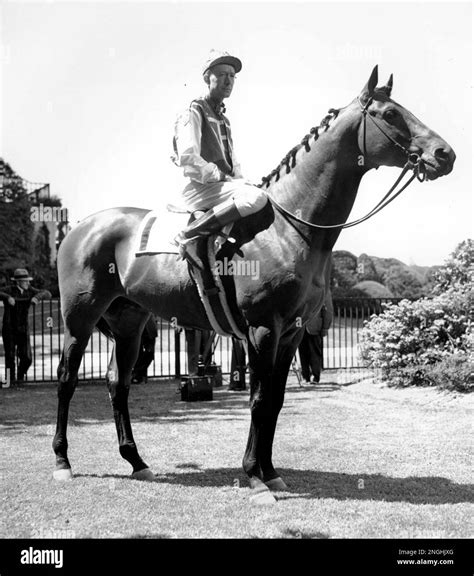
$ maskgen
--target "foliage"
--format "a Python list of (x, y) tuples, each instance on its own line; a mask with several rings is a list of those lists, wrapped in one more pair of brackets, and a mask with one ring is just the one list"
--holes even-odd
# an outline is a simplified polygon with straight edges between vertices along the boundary
[[(7, 162), (0, 158), (0, 171), (3, 176), (3, 185), (0, 191), (0, 284), (8, 284), (15, 268), (27, 268), (34, 278), (34, 285), (40, 288), (45, 287), (57, 295), (57, 273), (51, 265), (50, 231), (45, 223), (35, 226), (31, 218), (31, 210), (33, 197), (28, 195), (22, 179), (11, 167)], [(42, 198), (40, 203), (46, 206), (61, 206), (61, 199), (55, 196)]]
[[(418, 266), (414, 264), (408, 265), (394, 258), (382, 258), (362, 254), (358, 257), (347, 251), (333, 251), (333, 264), (331, 280), (331, 287), (334, 297), (339, 298), (362, 296), (358, 284), (368, 281), (375, 282), (384, 286), (387, 290), (384, 297), (392, 297), (414, 299), (431, 294), (434, 283), (434, 267)], [(367, 297), (371, 294), (363, 293)]]
[(365, 281), (372, 281), (382, 283), (382, 277), (377, 271), (375, 264), (374, 259), (366, 254), (361, 254), (357, 260), (357, 278), (358, 282)]
[(455, 390), (466, 392), (474, 390), (474, 381), (473, 364), (466, 355), (458, 354), (454, 354), (443, 359), (439, 362), (428, 366), (424, 369), (424, 377), (430, 385), (442, 388), (457, 389)]
[(55, 293), (56, 291), (55, 281), (57, 281), (54, 269), (51, 265), (50, 231), (48, 227), (44, 222), (37, 229), (34, 244), (34, 259), (33, 263), (34, 277), (34, 285), (38, 288), (46, 288)]
[(414, 273), (405, 267), (399, 266), (392, 266), (384, 277), (384, 283), (385, 285), (395, 297), (406, 298), (411, 298), (415, 299), (423, 296), (423, 285)]
[(0, 159), (0, 168), (5, 178), (0, 199), (0, 271), (7, 282), (14, 269), (18, 267), (31, 267), (32, 261), (32, 253), (31, 246), (34, 228), (30, 218), (30, 205), (26, 191), (23, 186), (21, 178), (17, 175), (7, 163)]
[(332, 257), (331, 291), (334, 297), (344, 297), (348, 295), (348, 291), (358, 282), (357, 273), (357, 257), (346, 251), (334, 251)]
[(458, 245), (444, 266), (439, 269), (435, 275), (436, 284), (433, 290), (435, 294), (440, 294), (447, 290), (452, 289), (460, 290), (471, 289), (474, 283), (474, 240), (468, 239)]
[(362, 358), (372, 366), (382, 370), (382, 376), (396, 384), (433, 385), (441, 385), (443, 378), (447, 378), (443, 385), (454, 387), (459, 390), (467, 390), (473, 388), (472, 377), (474, 370), (472, 323), (472, 312), (474, 308), (473, 251), (472, 242), (468, 241), (459, 245), (451, 257), (438, 273), (437, 295), (432, 298), (422, 298), (413, 302), (403, 300), (397, 304), (388, 304), (381, 315), (372, 317), (359, 332)]
[(358, 283), (349, 290), (349, 296), (352, 297), (379, 298), (391, 298), (395, 295), (386, 287), (382, 284), (378, 282), (370, 280), (365, 280)]

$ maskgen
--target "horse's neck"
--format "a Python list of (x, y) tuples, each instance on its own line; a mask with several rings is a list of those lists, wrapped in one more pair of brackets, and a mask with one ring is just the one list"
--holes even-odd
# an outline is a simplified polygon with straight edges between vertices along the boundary
[[(315, 224), (326, 225), (340, 224), (346, 222), (353, 205), (361, 179), (366, 170), (361, 159), (357, 134), (360, 118), (352, 106), (343, 110), (327, 131), (321, 135), (317, 141), (311, 143), (311, 151), (305, 151), (304, 146), (297, 154), (295, 166), (290, 173), (282, 176), (279, 181), (272, 184), (269, 189), (269, 194), (283, 206), (301, 218)], [(311, 245), (317, 244), (320, 249), (331, 251), (342, 229), (316, 230), (301, 226)]]

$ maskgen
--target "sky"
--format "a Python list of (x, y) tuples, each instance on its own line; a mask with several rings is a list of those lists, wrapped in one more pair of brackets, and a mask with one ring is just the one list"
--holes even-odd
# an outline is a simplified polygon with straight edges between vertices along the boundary
[[(394, 73), (393, 98), (443, 137), (455, 150), (457, 157), (453, 173), (436, 181), (412, 184), (397, 200), (370, 221), (342, 232), (334, 249), (400, 259), (406, 263), (422, 265), (442, 264), (460, 241), (473, 236), (472, 167), (472, 4), (451, 2), (206, 2), (71, 2), (67, 1), (25, 2), (4, 0), (0, 7), (0, 154), (18, 174), (29, 181), (50, 183), (51, 193), (61, 198), (73, 224), (96, 211), (115, 206), (159, 208), (168, 202), (179, 202), (184, 179), (170, 159), (175, 117), (192, 99), (204, 93), (201, 68), (211, 49), (228, 50), (244, 62), (226, 109), (232, 125), (235, 148), (246, 177), (258, 183), (307, 132), (323, 118), (329, 108), (345, 107), (359, 93), (377, 63), (381, 85)], [(350, 220), (362, 216), (378, 202), (398, 176), (399, 169), (383, 168), (371, 171), (363, 178)]]

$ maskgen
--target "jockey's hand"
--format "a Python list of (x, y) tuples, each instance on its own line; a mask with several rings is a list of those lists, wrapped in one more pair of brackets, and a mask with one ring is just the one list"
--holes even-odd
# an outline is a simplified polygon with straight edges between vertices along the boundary
[(10, 306), (14, 306), (15, 304), (15, 299), (13, 297), (9, 297), (7, 301)]
[(233, 178), (225, 173), (221, 171), (220, 172), (220, 180), (218, 181), (225, 182), (229, 182), (233, 180)]
[(39, 302), (39, 300), (35, 297), (34, 296), (31, 300), (31, 304), (35, 305), (36, 306)]

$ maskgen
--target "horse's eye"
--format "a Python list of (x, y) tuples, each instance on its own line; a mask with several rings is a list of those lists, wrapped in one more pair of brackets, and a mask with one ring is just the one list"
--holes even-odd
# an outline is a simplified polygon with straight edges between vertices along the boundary
[(391, 122), (396, 118), (397, 114), (396, 110), (392, 109), (388, 109), (390, 110), (385, 111), (383, 115), (383, 119), (387, 121), (387, 122)]

